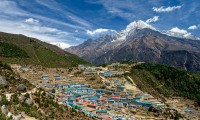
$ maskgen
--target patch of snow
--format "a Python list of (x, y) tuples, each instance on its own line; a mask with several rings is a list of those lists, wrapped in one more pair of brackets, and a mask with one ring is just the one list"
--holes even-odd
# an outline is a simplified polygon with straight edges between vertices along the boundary
[(128, 32), (134, 29), (140, 29), (149, 28), (153, 30), (156, 30), (154, 27), (141, 20), (137, 21), (136, 23), (136, 21), (132, 22), (128, 25), (124, 31)]
[(121, 41), (125, 41), (126, 40), (126, 36), (131, 32), (129, 31), (133, 31), (137, 29), (141, 29), (148, 28), (154, 30), (156, 30), (154, 27), (141, 20), (132, 22), (128, 25), (127, 25), (126, 29), (122, 30), (121, 32), (117, 33), (117, 39), (115, 39), (111, 42)]

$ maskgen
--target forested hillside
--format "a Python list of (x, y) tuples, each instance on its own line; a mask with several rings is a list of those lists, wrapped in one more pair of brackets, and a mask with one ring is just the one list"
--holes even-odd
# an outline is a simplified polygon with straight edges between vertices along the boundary
[(162, 95), (165, 97), (179, 96), (192, 99), (196, 101), (200, 104), (200, 74), (196, 74), (188, 72), (164, 65), (154, 64), (145, 63), (143, 64), (137, 65), (133, 67), (130, 74), (138, 86), (142, 89), (148, 92), (152, 92), (153, 94)]

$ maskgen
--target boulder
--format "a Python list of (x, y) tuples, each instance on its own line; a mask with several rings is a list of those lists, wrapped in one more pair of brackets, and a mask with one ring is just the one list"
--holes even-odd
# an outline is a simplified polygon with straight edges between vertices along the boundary
[(3, 85), (5, 88), (8, 84), (8, 82), (7, 82), (5, 77), (4, 76), (0, 76), (0, 85)]
[(15, 76), (15, 78), (14, 76), (15, 80), (20, 80), (20, 76)]
[(21, 94), (18, 98), (19, 102), (22, 103), (24, 102), (26, 98), (22, 95)]
[(21, 120), (22, 116), (20, 113), (19, 115), (13, 116), (13, 120)]
[(17, 86), (17, 90), (20, 91), (26, 91), (26, 86), (23, 84), (21, 84)]
[(12, 117), (13, 116), (11, 112), (8, 112), (7, 117), (8, 118)]
[(5, 105), (4, 104), (1, 108), (1, 112), (5, 115), (9, 114), (8, 113), (8, 110), (7, 110)]
[(26, 101), (26, 102), (30, 107), (33, 103), (33, 102), (31, 98), (28, 98)]
[(26, 115), (24, 111), (21, 112), (22, 117), (24, 117)]

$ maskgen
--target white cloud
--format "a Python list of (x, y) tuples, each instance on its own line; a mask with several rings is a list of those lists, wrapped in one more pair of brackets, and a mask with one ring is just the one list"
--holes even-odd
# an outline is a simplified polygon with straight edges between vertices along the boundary
[[(31, 37), (36, 38), (43, 41), (50, 43), (60, 43), (61, 48), (65, 47), (69, 47), (71, 45), (69, 45), (67, 40), (77, 39), (72, 34), (65, 31), (60, 30), (55, 28), (44, 26), (40, 24), (28, 24), (25, 22), (19, 21), (7, 20), (1, 19), (0, 24), (0, 31), (4, 32), (18, 34), (22, 34)], [(16, 29), (13, 29), (14, 28)]]
[(146, 20), (146, 24), (147, 23), (155, 22), (159, 20), (159, 16), (154, 16), (154, 17)]
[(61, 48), (62, 49), (64, 49), (70, 47), (70, 45), (64, 42), (51, 42), (49, 43), (57, 46)]
[(90, 30), (85, 31), (87, 32), (87, 34), (92, 35), (103, 33), (108, 31), (108, 29), (104, 29), (100, 28), (92, 31)]
[(155, 7), (151, 8), (154, 10), (152, 11), (159, 12), (161, 13), (162, 12), (171, 12), (177, 9), (179, 9), (183, 6), (171, 6), (167, 7), (161, 6), (162, 7), (157, 8), (159, 7)]
[[(60, 42), (65, 43), (65, 46), (73, 45), (77, 45), (79, 42), (76, 41), (77, 37), (72, 33), (67, 32), (68, 28), (70, 28), (69, 30), (85, 30), (85, 27), (78, 25), (60, 21), (60, 20), (49, 18), (45, 16), (42, 16), (38, 14), (34, 14), (27, 11), (25, 11), (15, 2), (17, 1), (4, 0), (0, 0), (0, 26), (0, 31), (3, 32), (17, 34), (21, 34), (41, 40), (49, 43), (52, 42)], [(54, 26), (62, 26), (67, 29), (66, 31), (58, 29)], [(46, 25), (42, 24), (43, 22), (47, 23)], [(42, 22), (39, 21), (42, 20)], [(50, 23), (49, 25), (47, 24)], [(63, 43), (62, 46), (64, 45)]]
[(177, 33), (185, 34), (188, 33), (187, 31), (183, 29), (179, 29), (178, 27), (175, 27), (170, 30), (169, 31)]
[(25, 22), (28, 23), (35, 24), (39, 23), (39, 20), (32, 18), (29, 18), (25, 19)]
[(198, 29), (198, 26), (194, 25), (191, 26), (187, 28), (190, 30), (193, 30)]
[(40, 25), (30, 24), (21, 24), (23, 23), (19, 24), (19, 25), (15, 27), (18, 27), (20, 29), (36, 33), (45, 34), (53, 34), (61, 36), (65, 36), (69, 35), (69, 33), (61, 30), (59, 30), (56, 28), (49, 27)]
[[(39, 15), (40, 14), (36, 14), (30, 13), (21, 9), (15, 1), (4, 0), (0, 0), (0, 15), (1, 15), (0, 17), (5, 16), (9, 19), (14, 18), (16, 20), (21, 18), (21, 17), (25, 18), (24, 17), (36, 18), (45, 21), (43, 22), (47, 22), (47, 21), (51, 23), (52, 24), (62, 25), (63, 26), (74, 29), (78, 29), (85, 30), (85, 27), (82, 26), (69, 23), (60, 21), (61, 20), (54, 19)], [(55, 7), (58, 8), (60, 7)]]
[(18, 15), (26, 14), (26, 12), (18, 7), (16, 3), (13, 1), (5, 0), (1, 0), (0, 3), (0, 13), (2, 14), (3, 12), (3, 14)]
[(103, 34), (110, 32), (114, 32), (115, 30), (108, 29), (104, 29), (100, 28), (92, 31), (90, 30), (86, 30), (86, 33), (91, 36)]
[(182, 36), (187, 38), (188, 37), (192, 36), (192, 34), (186, 30), (182, 29), (177, 28), (179, 27), (175, 27), (171, 29), (166, 32), (169, 33), (174, 36)]

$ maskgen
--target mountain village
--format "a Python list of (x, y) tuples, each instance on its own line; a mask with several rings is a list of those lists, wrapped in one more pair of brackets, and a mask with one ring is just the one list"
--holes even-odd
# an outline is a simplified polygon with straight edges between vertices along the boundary
[(177, 114), (181, 114), (186, 119), (198, 119), (200, 111), (194, 107), (193, 102), (189, 100), (181, 98), (175, 98), (167, 99), (164, 101), (140, 90), (134, 82), (128, 75), (130, 68), (135, 65), (140, 63), (136, 63), (131, 65), (127, 64), (114, 63), (103, 67), (102, 66), (98, 67), (93, 66), (79, 65), (75, 67), (67, 69), (63, 68), (47, 68), (40, 66), (28, 65), (30, 66), (23, 66), (15, 64), (11, 65), (12, 69), (17, 73), (23, 78), (27, 80), (32, 84), (37, 87), (37, 89), (41, 88), (57, 102), (62, 105), (66, 105), (70, 108), (75, 109), (82, 112), (87, 115), (93, 117), (97, 119), (110, 120), (130, 120), (153, 119), (166, 119), (164, 118), (170, 119), (170, 117), (176, 117)]
[(0, 0), (0, 120), (200, 120), (200, 10), (200, 0)]

